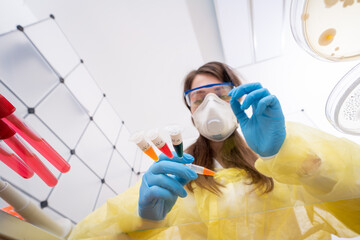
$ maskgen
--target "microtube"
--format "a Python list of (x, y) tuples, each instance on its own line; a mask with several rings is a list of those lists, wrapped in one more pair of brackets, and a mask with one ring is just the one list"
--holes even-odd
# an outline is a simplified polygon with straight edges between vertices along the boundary
[(186, 164), (186, 166), (187, 166), (198, 174), (206, 175), (210, 176), (214, 176), (215, 174), (215, 172), (207, 168), (193, 164)]
[(158, 130), (154, 129), (155, 130), (151, 130), (148, 132), (148, 136), (150, 139), (159, 150), (164, 153), (167, 157), (172, 158), (173, 158), (173, 155), (167, 144), (161, 137), (159, 134)]
[(159, 159), (152, 146), (145, 140), (144, 136), (144, 132), (138, 132), (134, 134), (133, 134), (131, 138), (129, 139), (132, 141), (147, 155), (155, 161), (159, 161), (157, 160)]
[(173, 126), (169, 126), (166, 128), (169, 133), (169, 134), (171, 138), (172, 144), (179, 158), (182, 158), (183, 156), (183, 142), (182, 138), (181, 129), (179, 126), (175, 125)]

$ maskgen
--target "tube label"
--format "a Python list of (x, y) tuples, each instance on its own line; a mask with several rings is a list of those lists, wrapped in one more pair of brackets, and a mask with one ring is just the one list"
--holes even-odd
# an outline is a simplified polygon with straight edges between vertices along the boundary
[(173, 145), (178, 145), (182, 143), (182, 138), (181, 133), (179, 133), (175, 135), (170, 135), (172, 142)]
[(156, 147), (160, 149), (161, 148), (165, 145), (165, 141), (159, 136), (154, 139), (152, 141)]
[(137, 143), (138, 147), (144, 152), (148, 150), (151, 146), (146, 140), (142, 139), (141, 141)]

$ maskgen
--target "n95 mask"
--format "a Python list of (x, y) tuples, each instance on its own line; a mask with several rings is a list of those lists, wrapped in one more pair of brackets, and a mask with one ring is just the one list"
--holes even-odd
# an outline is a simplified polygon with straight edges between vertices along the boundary
[(231, 108), (229, 103), (221, 99), (214, 93), (210, 93), (206, 95), (204, 100), (195, 111), (192, 116), (194, 121), (195, 126), (201, 134), (208, 139), (217, 142), (222, 141), (226, 139), (235, 131), (238, 126), (237, 120)]

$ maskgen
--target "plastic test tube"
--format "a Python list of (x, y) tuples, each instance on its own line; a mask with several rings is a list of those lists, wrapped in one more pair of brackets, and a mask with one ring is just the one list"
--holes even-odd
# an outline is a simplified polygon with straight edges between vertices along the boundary
[(26, 179), (31, 178), (34, 174), (33, 170), (29, 168), (26, 164), (13, 153), (7, 151), (4, 147), (0, 145), (0, 160), (14, 171), (24, 178)]
[(182, 158), (183, 156), (183, 143), (182, 139), (181, 130), (179, 126), (168, 126), (167, 129), (171, 138), (172, 144), (179, 158)]
[(23, 121), (14, 114), (15, 108), (7, 99), (0, 94), (0, 116), (4, 122), (20, 135), (23, 138), (42, 155), (56, 168), (63, 173), (70, 171), (70, 167), (69, 163), (64, 160), (50, 145), (33, 130), (28, 127)]
[(51, 173), (37, 156), (28, 149), (21, 139), (16, 136), (16, 133), (1, 120), (0, 121), (0, 138), (31, 168), (47, 185), (51, 187), (56, 185), (58, 181), (56, 177)]
[(130, 140), (136, 143), (139, 148), (146, 154), (155, 161), (158, 161), (159, 159), (152, 146), (146, 141), (144, 137), (144, 133), (143, 132), (140, 132), (133, 134)]
[(191, 164), (184, 164), (194, 171), (199, 174), (212, 176), (216, 173), (215, 172), (211, 170), (201, 166), (193, 164), (189, 163)]
[(167, 144), (161, 137), (159, 134), (158, 130), (150, 130), (148, 134), (148, 136), (150, 139), (159, 150), (164, 153), (167, 157), (172, 158), (173, 158), (173, 155)]
[[(182, 138), (181, 129), (180, 127), (175, 125), (176, 126), (171, 126), (167, 127), (167, 129), (171, 138), (173, 146), (179, 158), (182, 158), (183, 156), (183, 142)], [(197, 173), (200, 174), (204, 175), (208, 175), (212, 176), (216, 173), (215, 172), (211, 170), (204, 167), (193, 164), (184, 164), (186, 165), (191, 169)]]
[(47, 231), (54, 234), (62, 239), (67, 239), (72, 229), (72, 224), (70, 220), (63, 218), (55, 220), (53, 219), (36, 205), (27, 197), (22, 194), (7, 182), (1, 181), (0, 179), (0, 198), (1, 198), (13, 207), (15, 211), (23, 217), (26, 221)]

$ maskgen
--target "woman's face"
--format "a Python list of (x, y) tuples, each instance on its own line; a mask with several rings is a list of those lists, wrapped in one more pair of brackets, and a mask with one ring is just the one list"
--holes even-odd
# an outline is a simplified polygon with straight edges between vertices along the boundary
[[(199, 74), (197, 75), (196, 75), (192, 83), (191, 88), (192, 89), (200, 87), (205, 85), (221, 83), (223, 82), (214, 76), (209, 74)], [(205, 88), (204, 88), (200, 90), (202, 91), (197, 91), (196, 93), (192, 93), (192, 98), (196, 99), (197, 98), (196, 94), (201, 94), (202, 96), (206, 96), (209, 92), (213, 92), (214, 88), (209, 89)], [(201, 103), (200, 102), (197, 104), (191, 104), (191, 106), (190, 108), (192, 113), (194, 112)], [(220, 90), (222, 89), (218, 88), (214, 91), (222, 91)]]
[[(192, 83), (191, 88), (192, 89), (197, 88), (202, 86), (211, 84), (222, 83), (219, 79), (214, 76), (207, 74), (200, 74), (196, 75)], [(199, 106), (193, 105), (191, 107), (191, 112), (193, 113), (196, 109)], [(208, 93), (204, 93), (205, 95)], [(206, 89), (203, 90), (206, 91)]]

